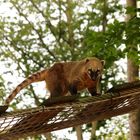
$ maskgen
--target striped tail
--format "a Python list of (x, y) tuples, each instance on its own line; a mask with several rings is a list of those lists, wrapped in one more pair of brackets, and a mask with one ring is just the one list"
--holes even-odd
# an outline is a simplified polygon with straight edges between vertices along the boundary
[(47, 75), (48, 70), (45, 70), (38, 72), (30, 76), (17, 86), (7, 98), (5, 102), (5, 105), (9, 105), (10, 103), (21, 90), (26, 87), (32, 83), (42, 81), (44, 81)]

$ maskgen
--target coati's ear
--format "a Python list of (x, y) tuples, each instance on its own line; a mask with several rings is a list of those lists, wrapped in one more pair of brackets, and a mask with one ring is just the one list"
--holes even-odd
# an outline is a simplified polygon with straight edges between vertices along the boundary
[(101, 60), (102, 65), (104, 66), (105, 64), (105, 60)]
[(86, 58), (85, 62), (87, 62), (85, 63), (89, 62), (89, 58)]

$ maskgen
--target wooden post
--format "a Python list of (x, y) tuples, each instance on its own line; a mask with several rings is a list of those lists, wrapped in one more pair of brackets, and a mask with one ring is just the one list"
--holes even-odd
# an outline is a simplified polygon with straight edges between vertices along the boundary
[(77, 136), (77, 140), (83, 140), (82, 132), (82, 128), (81, 125), (79, 125), (75, 127)]

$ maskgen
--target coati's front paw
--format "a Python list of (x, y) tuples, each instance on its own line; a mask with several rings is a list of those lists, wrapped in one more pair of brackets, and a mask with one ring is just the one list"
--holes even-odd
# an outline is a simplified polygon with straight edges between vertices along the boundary
[(101, 96), (101, 93), (96, 93), (95, 97), (96, 96)]
[(100, 96), (102, 94), (100, 93), (94, 92), (90, 94), (93, 96)]
[(77, 95), (77, 89), (75, 85), (71, 84), (70, 86), (69, 84), (69, 91), (71, 94), (72, 95)]

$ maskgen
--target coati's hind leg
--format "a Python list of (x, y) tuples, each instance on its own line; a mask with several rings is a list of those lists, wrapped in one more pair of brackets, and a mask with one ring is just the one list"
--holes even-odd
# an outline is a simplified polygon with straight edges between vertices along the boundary
[(50, 90), (50, 98), (54, 98), (57, 97), (62, 96), (62, 91), (63, 93), (61, 86), (59, 85), (54, 85), (53, 89)]
[(40, 105), (45, 106), (46, 106), (51, 104), (53, 100), (54, 99), (58, 97), (61, 97), (62, 95), (62, 88), (56, 83), (52, 85), (54, 86), (50, 88), (48, 88), (48, 89), (50, 93), (50, 95), (48, 99), (44, 99), (43, 103)]
[(63, 65), (60, 63), (55, 63), (57, 64), (53, 64), (55, 65), (50, 68), (52, 69), (49, 69), (48, 74), (49, 75), (46, 79), (45, 82), (46, 80), (47, 89), (49, 90), (50, 94), (50, 98), (56, 97), (63, 96), (64, 91), (66, 86), (65, 83), (66, 83), (64, 77), (63, 73), (64, 73), (63, 69)]

